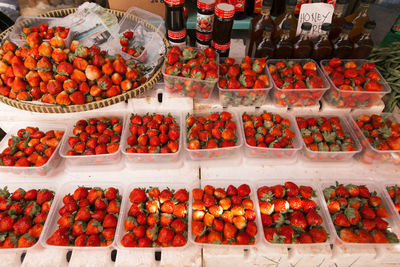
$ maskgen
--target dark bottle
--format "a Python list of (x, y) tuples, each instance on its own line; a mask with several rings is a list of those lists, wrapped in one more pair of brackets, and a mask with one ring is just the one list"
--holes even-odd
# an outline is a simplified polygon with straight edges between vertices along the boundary
[(313, 48), (313, 42), (311, 37), (310, 36), (310, 31), (312, 27), (312, 24), (308, 22), (304, 22), (301, 26), (301, 30), (302, 30), (300, 34), (296, 39), (293, 50), (293, 58), (298, 59), (310, 58)]
[(354, 46), (352, 51), (350, 55), (350, 58), (355, 59), (367, 59), (370, 54), (373, 48), (374, 44), (373, 40), (371, 38), (371, 32), (375, 29), (376, 25), (377, 24), (373, 21), (369, 21), (365, 23), (364, 28), (364, 32), (360, 35), (355, 38), (354, 42)]
[(255, 2), (258, 0), (245, 0), (249, 3), (247, 3), (245, 12), (247, 16), (253, 16), (255, 13)]
[(274, 27), (273, 26), (269, 24), (265, 24), (263, 30), (263, 35), (261, 40), (257, 43), (254, 55), (250, 55), (250, 57), (257, 58), (265, 57), (270, 58), (272, 58), (274, 54), (275, 48), (275, 46), (272, 40), (272, 33), (274, 29)]
[(346, 17), (345, 20), (354, 24), (353, 29), (350, 34), (350, 38), (353, 39), (360, 34), (363, 30), (364, 24), (369, 21), (371, 20), (368, 16), (368, 12), (370, 5), (375, 1), (373, 0), (361, 0), (360, 4), (356, 12)]
[(221, 3), (216, 5), (215, 10), (215, 14), (213, 27), (212, 40), (212, 47), (219, 53), (220, 57), (227, 57), (229, 54), (231, 37), (233, 24), (233, 19), (235, 12), (235, 8), (233, 5), (225, 3)]
[(275, 17), (277, 17), (281, 15), (285, 10), (285, 1), (283, 0), (273, 0), (272, 8), (271, 11), (271, 15)]
[(333, 46), (331, 42), (328, 37), (329, 31), (331, 27), (331, 23), (326, 23), (322, 24), (321, 29), (322, 32), (320, 36), (318, 36), (314, 43), (313, 47), (312, 58), (313, 59), (318, 62), (323, 59), (327, 59), (331, 57), (333, 49)]
[(276, 48), (274, 54), (274, 58), (279, 59), (286, 59), (291, 57), (293, 50), (293, 45), (291, 37), (290, 39), (290, 34), (291, 28), (292, 26), (290, 22), (287, 21), (283, 23), (282, 28), (282, 35), (277, 38), (275, 45), (276, 43)]
[(252, 19), (250, 26), (249, 35), (249, 39), (246, 45), (246, 55), (252, 56), (250, 55), (254, 54), (255, 45), (259, 42), (262, 37), (263, 33), (263, 29), (265, 25), (269, 25), (273, 27), (274, 30), (275, 26), (275, 25), (270, 15), (270, 11), (272, 4), (272, 0), (264, 0), (262, 9), (261, 13)]
[(344, 14), (345, 5), (348, 3), (348, 0), (337, 0), (336, 3), (333, 16), (332, 19), (332, 23), (331, 21), (332, 26), (331, 30), (329, 34), (329, 39), (331, 40), (335, 40), (339, 35), (342, 30), (342, 26), (345, 21)]
[(334, 47), (333, 53), (333, 57), (336, 57), (341, 59), (345, 59), (349, 58), (353, 48), (353, 42), (350, 40), (349, 35), (351, 31), (353, 28), (353, 24), (350, 22), (345, 22), (343, 25), (343, 30), (342, 32), (337, 39), (333, 41), (333, 49)]
[(251, 0), (235, 0), (235, 14), (234, 18), (238, 20), (244, 19), (246, 16), (246, 10), (248, 5), (250, 1)]
[(165, 7), (166, 5), (165, 14), (165, 23), (167, 34), (167, 39), (169, 40), (170, 44), (174, 46), (174, 45), (183, 46), (186, 44), (186, 26), (184, 14), (184, 0), (165, 0)]
[(288, 22), (292, 25), (291, 26), (290, 36), (293, 40), (296, 36), (297, 25), (298, 21), (294, 14), (294, 10), (296, 6), (297, 0), (287, 0), (286, 5), (286, 9), (284, 13), (275, 19), (275, 28), (274, 37), (272, 38), (277, 39), (282, 33), (282, 26), (284, 22)]
[(211, 43), (212, 36), (212, 32), (214, 20), (214, 8), (215, 0), (197, 0), (197, 9), (196, 32), (196, 47), (209, 47)]

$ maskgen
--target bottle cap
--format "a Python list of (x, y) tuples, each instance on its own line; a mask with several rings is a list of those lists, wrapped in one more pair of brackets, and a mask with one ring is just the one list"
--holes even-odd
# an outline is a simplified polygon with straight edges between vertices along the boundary
[(297, 4), (297, 0), (287, 0), (287, 6), (296, 6)]
[(290, 22), (289, 21), (285, 21), (282, 25), (282, 27), (281, 25), (282, 30), (291, 30), (292, 26)]
[(376, 22), (374, 21), (368, 21), (364, 24), (364, 28), (367, 29), (371, 30), (375, 29), (376, 26)]
[(263, 28), (263, 31), (266, 32), (271, 32), (275, 29), (274, 28), (273, 26), (269, 24), (265, 24)]
[(348, 3), (348, 0), (337, 0), (336, 3), (337, 4), (343, 5)]
[(169, 5), (182, 5), (184, 4), (184, 0), (165, 0), (165, 3)]
[(349, 22), (344, 22), (343, 25), (343, 30), (349, 31), (353, 29), (353, 23)]
[(331, 24), (329, 23), (323, 23), (321, 27), (321, 30), (324, 31), (330, 31), (331, 29)]
[(310, 31), (312, 27), (312, 24), (309, 22), (303, 22), (301, 26), (301, 29), (306, 31)]
[(231, 18), (233, 17), (235, 13), (235, 9), (234, 5), (229, 4), (225, 3), (221, 3), (217, 5), (216, 4), (215, 11), (215, 15), (222, 18)]
[(197, 7), (200, 9), (210, 11), (214, 10), (215, 2), (215, 0), (197, 0)]
[(262, 6), (271, 7), (273, 2), (273, 0), (263, 0)]

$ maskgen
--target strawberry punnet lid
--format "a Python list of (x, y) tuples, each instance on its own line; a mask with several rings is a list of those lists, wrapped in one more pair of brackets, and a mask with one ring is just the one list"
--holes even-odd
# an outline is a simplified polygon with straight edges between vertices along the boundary
[(210, 11), (214, 9), (215, 4), (215, 0), (197, 0), (197, 7), (200, 9)]
[(215, 8), (215, 15), (222, 18), (231, 18), (233, 17), (235, 13), (235, 9), (234, 5), (229, 4), (225, 3), (219, 3)]
[(184, 4), (184, 0), (165, 0), (165, 3), (169, 5), (182, 5)]

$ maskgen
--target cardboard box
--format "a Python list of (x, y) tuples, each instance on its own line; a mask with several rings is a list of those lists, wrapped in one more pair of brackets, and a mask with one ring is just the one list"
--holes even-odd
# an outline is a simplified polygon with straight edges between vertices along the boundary
[(135, 6), (158, 15), (162, 17), (163, 19), (165, 16), (165, 5), (163, 0), (108, 0), (110, 9), (125, 11), (129, 9), (130, 7)]

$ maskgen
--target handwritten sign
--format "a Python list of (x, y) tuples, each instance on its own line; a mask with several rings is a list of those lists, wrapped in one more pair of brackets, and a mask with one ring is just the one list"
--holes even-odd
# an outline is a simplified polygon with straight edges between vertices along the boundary
[(333, 5), (324, 3), (312, 3), (310, 4), (305, 4), (301, 5), (297, 29), (297, 35), (299, 35), (301, 31), (301, 26), (303, 22), (308, 22), (312, 24), (312, 28), (310, 34), (313, 38), (321, 34), (321, 27), (323, 23), (331, 23), (334, 10)]

